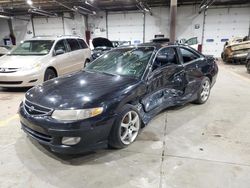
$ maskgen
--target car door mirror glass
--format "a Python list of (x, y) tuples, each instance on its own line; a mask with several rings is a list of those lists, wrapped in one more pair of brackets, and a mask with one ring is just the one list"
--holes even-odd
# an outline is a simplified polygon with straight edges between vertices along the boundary
[(57, 56), (58, 55), (64, 54), (66, 52), (62, 49), (59, 49), (55, 51), (55, 55)]

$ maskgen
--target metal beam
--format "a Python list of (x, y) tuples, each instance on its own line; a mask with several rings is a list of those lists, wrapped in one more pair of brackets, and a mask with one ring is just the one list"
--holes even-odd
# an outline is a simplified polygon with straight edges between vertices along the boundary
[(176, 25), (177, 9), (177, 0), (171, 0), (170, 9), (170, 42), (175, 42), (176, 40)]

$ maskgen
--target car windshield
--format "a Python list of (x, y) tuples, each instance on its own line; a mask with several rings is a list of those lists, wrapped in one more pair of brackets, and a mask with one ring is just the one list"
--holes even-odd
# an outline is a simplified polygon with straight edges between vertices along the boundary
[(23, 42), (18, 46), (9, 54), (11, 55), (45, 55), (49, 53), (51, 49), (54, 42), (53, 40), (34, 40), (32, 41), (25, 41)]
[(85, 70), (93, 72), (98, 72), (110, 74), (114, 75), (129, 76), (137, 77), (141, 77), (144, 72), (147, 65), (151, 57), (154, 50), (154, 47), (130, 47), (132, 48), (127, 48), (115, 49), (105, 54), (91, 63)]

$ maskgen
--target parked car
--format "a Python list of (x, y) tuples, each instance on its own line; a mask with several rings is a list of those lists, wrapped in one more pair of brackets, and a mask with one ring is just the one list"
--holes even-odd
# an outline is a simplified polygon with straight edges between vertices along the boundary
[(109, 51), (113, 48), (114, 48), (113, 43), (109, 40), (107, 38), (97, 37), (99, 38), (94, 38), (92, 41), (92, 42), (94, 49), (92, 51), (92, 60), (95, 60), (96, 59), (105, 53)]
[(151, 118), (166, 108), (171, 106), (180, 105), (190, 102), (194, 102), (198, 104), (203, 104), (208, 100), (212, 86), (215, 84), (218, 71), (218, 68), (213, 58), (205, 56), (188, 46), (176, 45), (163, 46), (159, 44), (151, 43), (130, 47), (123, 47), (114, 49), (94, 61), (84, 70), (75, 74), (54, 79), (31, 89), (26, 93), (24, 101), (20, 105), (19, 112), (22, 128), (28, 135), (42, 144), (47, 145), (55, 152), (72, 154), (95, 149), (109, 145), (115, 148), (123, 148), (134, 142), (138, 134), (140, 129), (147, 125)]
[(0, 58), (0, 87), (29, 87), (40, 84), (50, 79), (63, 75), (79, 71), (84, 67), (85, 63), (90, 62), (91, 52), (88, 46), (84, 40), (77, 37), (70, 37), (38, 37), (28, 40), (24, 41), (14, 49), (8, 54)]
[(10, 46), (2, 45), (0, 45), (0, 57), (7, 54), (9, 51), (10, 53), (11, 47)]
[(131, 41), (111, 41), (114, 47), (116, 48), (117, 47), (126, 46), (130, 46), (131, 45)]
[(202, 52), (202, 45), (200, 42), (199, 44), (198, 37), (193, 37), (191, 38), (187, 39), (189, 40), (183, 39), (182, 38), (179, 42), (181, 43), (179, 44), (184, 44), (189, 46), (200, 52)]
[(248, 37), (241, 38), (237, 37), (226, 42), (224, 46), (223, 53), (222, 51), (221, 57), (225, 63), (232, 63), (245, 62), (246, 60), (247, 55), (250, 51), (250, 41)]
[(250, 53), (248, 53), (248, 55), (246, 59), (246, 67), (249, 74), (250, 72)]
[(155, 38), (150, 41), (150, 42), (163, 44), (167, 44), (171, 41), (170, 40), (169, 38), (159, 37), (157, 38)]

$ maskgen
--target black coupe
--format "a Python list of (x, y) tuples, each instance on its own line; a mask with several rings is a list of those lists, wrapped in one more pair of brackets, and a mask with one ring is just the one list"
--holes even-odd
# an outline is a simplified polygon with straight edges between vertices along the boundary
[(53, 79), (31, 89), (26, 93), (24, 101), (20, 105), (19, 111), (22, 128), (28, 135), (42, 144), (48, 145), (52, 151), (62, 153), (72, 154), (104, 147), (108, 145), (114, 148), (123, 148), (134, 142), (140, 130), (158, 113), (168, 107), (176, 105), (182, 105), (189, 102), (194, 102), (200, 104), (205, 103), (208, 99), (210, 94), (210, 90), (216, 81), (218, 70), (216, 63), (212, 57), (206, 56), (187, 46), (179, 45), (164, 45), (153, 43), (148, 43), (136, 46), (118, 48), (114, 49), (97, 59), (84, 70), (74, 74)]

